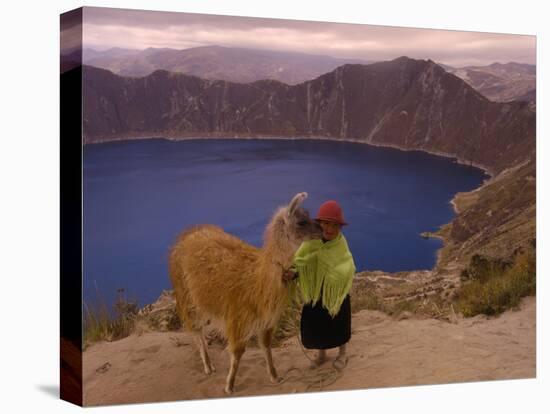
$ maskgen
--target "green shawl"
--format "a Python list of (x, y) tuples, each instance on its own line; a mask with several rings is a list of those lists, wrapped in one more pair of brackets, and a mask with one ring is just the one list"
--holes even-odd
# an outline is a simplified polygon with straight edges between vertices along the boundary
[(356, 270), (355, 265), (346, 240), (341, 232), (336, 238), (325, 243), (321, 240), (312, 240), (303, 242), (294, 257), (293, 268), (298, 272), (299, 276), (297, 280), (304, 302), (315, 304), (319, 299), (322, 291), (322, 304), (333, 318), (337, 314), (343, 301), (351, 289), (352, 281)]

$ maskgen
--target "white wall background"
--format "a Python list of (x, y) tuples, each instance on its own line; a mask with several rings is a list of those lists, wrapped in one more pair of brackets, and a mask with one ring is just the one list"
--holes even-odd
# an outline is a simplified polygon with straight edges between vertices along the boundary
[[(79, 1), (60, 0), (56, 2), (10, 2), (3, 5), (0, 29), (2, 31), (0, 105), (2, 128), (0, 135), (0, 287), (0, 409), (4, 412), (76, 412), (79, 408), (58, 400), (59, 224), (59, 93), (58, 70), (59, 14), (84, 5)], [(549, 167), (543, 162), (550, 156), (547, 143), (548, 123), (546, 105), (550, 96), (547, 84), (549, 63), (549, 33), (544, 2), (533, 0), (513, 1), (478, 1), (407, 0), (375, 1), (340, 0), (331, 2), (278, 0), (273, 1), (217, 0), (189, 1), (161, 0), (103, 1), (87, 0), (85, 5), (277, 18), (524, 34), (536, 34), (538, 38), (538, 132), (537, 136), (538, 174), (538, 312), (538, 378), (533, 380), (506, 381), (325, 393), (279, 397), (261, 397), (150, 404), (101, 408), (105, 412), (129, 413), (234, 412), (279, 412), (286, 410), (309, 412), (349, 412), (464, 413), (468, 412), (527, 413), (544, 412), (550, 404), (547, 389), (550, 389), (548, 357), (548, 270), (548, 198), (546, 193)]]

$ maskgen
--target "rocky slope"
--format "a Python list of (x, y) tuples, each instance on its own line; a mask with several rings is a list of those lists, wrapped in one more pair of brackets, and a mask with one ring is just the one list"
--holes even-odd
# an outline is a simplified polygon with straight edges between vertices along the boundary
[(487, 182), (481, 187), (468, 193), (460, 193), (455, 196), (454, 203), (458, 215), (450, 224), (443, 226), (439, 233), (447, 242), (441, 253), (440, 264), (455, 263), (462, 264), (466, 263), (470, 256), (475, 253), (496, 257), (504, 257), (518, 248), (531, 242), (536, 237), (536, 167), (534, 158), (530, 161), (519, 164), (507, 169)]
[(144, 78), (123, 78), (108, 71), (84, 66), (84, 137), (86, 143), (123, 138), (148, 137), (266, 137), (329, 137), (447, 154), (469, 163), (483, 165), (495, 173), (530, 158), (534, 155), (535, 113), (529, 104), (520, 102), (498, 103), (489, 101), (464, 82), (432, 62), (403, 57), (393, 61), (364, 65), (345, 65), (316, 79), (293, 86), (269, 80), (245, 84), (209, 80), (159, 70)]

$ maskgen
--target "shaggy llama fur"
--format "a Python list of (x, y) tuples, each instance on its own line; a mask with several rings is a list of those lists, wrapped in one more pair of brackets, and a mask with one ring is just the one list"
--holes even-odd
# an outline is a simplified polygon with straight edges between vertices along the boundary
[(283, 272), (290, 267), (295, 253), (302, 241), (321, 237), (320, 227), (300, 205), (308, 193), (298, 193), (287, 206), (279, 208), (266, 228), (264, 235), (264, 244), (262, 248), (256, 248), (225, 232), (216, 225), (200, 225), (189, 228), (180, 235), (170, 254), (170, 275), (175, 292), (178, 313), (186, 330), (195, 334), (205, 373), (210, 374), (214, 369), (209, 357), (203, 329), (209, 319), (222, 326), (227, 339), (231, 361), (224, 391), (229, 394), (233, 392), (236, 373), (248, 340), (256, 334), (265, 355), (268, 373), (272, 382), (276, 383), (280, 380), (273, 364), (271, 350), (271, 341), (274, 330), (288, 300), (288, 286), (283, 280)]

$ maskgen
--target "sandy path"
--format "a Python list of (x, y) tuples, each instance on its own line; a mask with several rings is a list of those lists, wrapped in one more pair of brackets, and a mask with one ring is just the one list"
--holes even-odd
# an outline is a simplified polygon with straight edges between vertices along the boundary
[[(536, 298), (527, 298), (522, 303), (520, 311), (510, 311), (497, 318), (478, 317), (462, 320), (455, 324), (432, 319), (410, 319), (397, 321), (380, 312), (362, 311), (352, 316), (353, 335), (348, 347), (349, 363), (341, 373), (332, 368), (332, 361), (335, 351), (329, 351), (330, 360), (316, 370), (308, 370), (309, 360), (295, 337), (273, 351), (275, 364), (284, 381), (276, 386), (269, 383), (261, 349), (247, 348), (237, 375), (235, 396), (261, 395), (326, 390), (364, 389), (381, 387), (535, 377), (536, 373)], [(116, 342), (95, 344), (84, 352), (84, 400), (86, 405), (95, 405), (224, 397), (223, 388), (228, 368), (228, 354), (222, 347), (210, 346), (210, 355), (218, 371), (210, 376), (204, 375), (198, 354), (189, 334), (168, 332), (135, 335)]]

